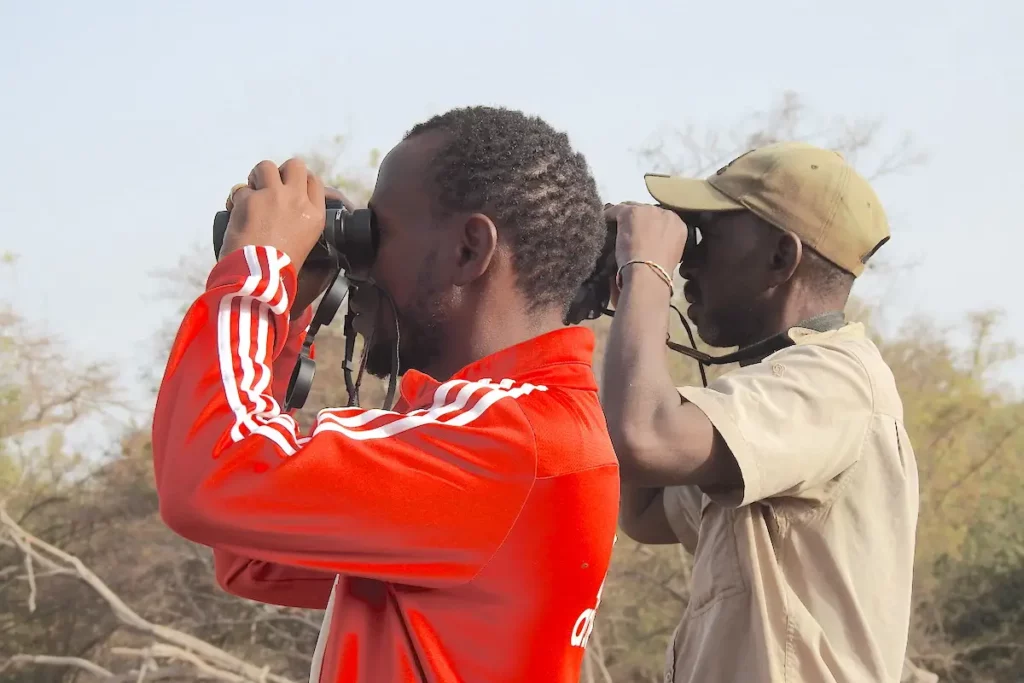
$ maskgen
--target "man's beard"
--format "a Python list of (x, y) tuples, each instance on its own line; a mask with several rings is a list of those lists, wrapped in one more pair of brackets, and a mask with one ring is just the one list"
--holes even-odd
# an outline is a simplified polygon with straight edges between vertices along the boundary
[[(443, 347), (441, 327), (442, 319), (439, 297), (425, 288), (419, 290), (422, 294), (405, 310), (396, 311), (400, 342), (399, 349), (399, 374), (403, 374), (408, 370), (413, 369), (422, 371), (438, 358)], [(375, 334), (366, 356), (365, 371), (372, 376), (383, 379), (392, 373), (392, 358), (394, 350), (394, 337)], [(391, 300), (385, 296), (380, 298), (377, 317), (378, 325), (387, 318), (391, 319), (384, 329), (394, 328), (395, 323)]]

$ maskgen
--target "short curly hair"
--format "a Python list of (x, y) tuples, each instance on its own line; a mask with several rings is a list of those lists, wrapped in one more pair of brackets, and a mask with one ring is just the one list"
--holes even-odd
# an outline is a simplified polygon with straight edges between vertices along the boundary
[(565, 311), (583, 281), (591, 274), (606, 238), (603, 208), (593, 176), (583, 155), (574, 151), (566, 134), (555, 130), (541, 118), (503, 107), (474, 106), (450, 110), (415, 126), (405, 135), (405, 139), (432, 131), (446, 135), (432, 162), (439, 211), (444, 214), (460, 211), (485, 213), (495, 222), (500, 238), (511, 245), (517, 282), (533, 311), (556, 304)]

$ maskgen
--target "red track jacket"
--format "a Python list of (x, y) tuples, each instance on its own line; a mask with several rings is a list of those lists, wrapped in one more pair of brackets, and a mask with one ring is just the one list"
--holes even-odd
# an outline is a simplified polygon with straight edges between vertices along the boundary
[(591, 365), (594, 337), (585, 327), (557, 330), (481, 359), (442, 384), (415, 370), (405, 374), (395, 411), (348, 408), (323, 410), (307, 435), (279, 408), (311, 314), (289, 329), (290, 296), (296, 289), (296, 271), (286, 255), (272, 248), (248, 246), (225, 257), (211, 272), (205, 293), (191, 306), (179, 330), (160, 387), (153, 423), (153, 457), (162, 518), (179, 535), (214, 549), (218, 581), (228, 592), (261, 602), (327, 610), (309, 679), (316, 683), (385, 683), (401, 681), (515, 683), (577, 682), (613, 546), (618, 506), (618, 467), (606, 429)]

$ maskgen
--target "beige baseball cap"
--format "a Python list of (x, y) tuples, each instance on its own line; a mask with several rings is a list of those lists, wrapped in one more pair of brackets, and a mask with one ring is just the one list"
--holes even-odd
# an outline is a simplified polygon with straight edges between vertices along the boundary
[(856, 276), (863, 272), (866, 262), (890, 237), (888, 221), (880, 201), (868, 182), (837, 152), (798, 142), (780, 142), (752, 150), (738, 157), (704, 180), (683, 178), (651, 173), (644, 176), (648, 191), (662, 205), (683, 213), (748, 210), (778, 228), (792, 232), (805, 244), (833, 263)]

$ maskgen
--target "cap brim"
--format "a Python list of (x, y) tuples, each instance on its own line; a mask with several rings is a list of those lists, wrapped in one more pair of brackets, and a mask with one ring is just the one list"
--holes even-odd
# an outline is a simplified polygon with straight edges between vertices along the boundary
[(683, 212), (712, 212), (741, 210), (745, 207), (718, 190), (705, 180), (699, 179), (691, 179), (655, 174), (646, 174), (645, 181), (647, 188), (652, 197), (664, 206)]

